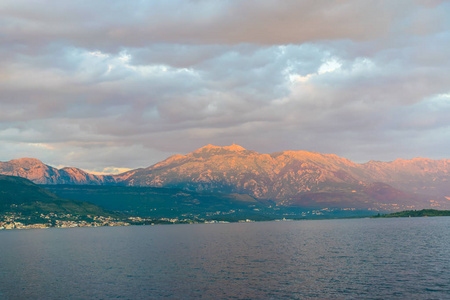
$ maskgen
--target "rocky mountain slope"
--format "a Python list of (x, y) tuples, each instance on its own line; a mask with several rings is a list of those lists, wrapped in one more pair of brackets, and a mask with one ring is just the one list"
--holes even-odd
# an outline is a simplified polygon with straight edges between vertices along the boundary
[(209, 190), (247, 193), (259, 198), (281, 198), (298, 193), (317, 190), (321, 185), (340, 183), (358, 183), (358, 165), (346, 159), (331, 155), (299, 151), (295, 152), (291, 151), (268, 154), (260, 154), (254, 151), (250, 151), (236, 145), (225, 147), (220, 147), (209, 145), (186, 155), (175, 155), (148, 168), (129, 171), (116, 177), (117, 180), (133, 186), (161, 186), (182, 187), (186, 189), (201, 190)]
[(0, 174), (12, 176), (16, 176), (26, 178), (37, 184), (77, 184), (98, 185), (115, 183), (113, 176), (96, 175), (90, 174), (82, 170), (76, 168), (70, 167), (59, 169), (49, 166), (34, 158), (22, 158), (8, 161), (9, 162), (0, 162)]
[(310, 205), (325, 206), (340, 206), (368, 208), (372, 207), (389, 209), (407, 209), (437, 207), (444, 208), (450, 206), (450, 188), (448, 184), (450, 177), (450, 160), (435, 161), (427, 159), (397, 160), (393, 162), (369, 162), (365, 164), (359, 164), (332, 154), (324, 154), (302, 151), (287, 151), (270, 154), (263, 154), (247, 150), (237, 145), (222, 147), (208, 145), (186, 155), (175, 155), (148, 168), (134, 170), (115, 176), (117, 181), (133, 186), (175, 187), (196, 191), (217, 191), (249, 194), (255, 198), (275, 200), (279, 205), (304, 206)]

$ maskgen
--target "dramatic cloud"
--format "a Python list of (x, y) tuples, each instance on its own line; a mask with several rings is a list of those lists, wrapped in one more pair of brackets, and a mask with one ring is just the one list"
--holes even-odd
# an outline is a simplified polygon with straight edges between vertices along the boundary
[(359, 162), (421, 156), (433, 158), (450, 158), (450, 52), (450, 3), (446, 1), (274, 1), (170, 1), (6, 1), (0, 5), (0, 161), (26, 156), (35, 157), (54, 166), (71, 165), (98, 172), (117, 172), (127, 168), (146, 167), (174, 153), (185, 153), (207, 144), (227, 145), (234, 142), (250, 149), (265, 153), (286, 150), (306, 150), (337, 154)]

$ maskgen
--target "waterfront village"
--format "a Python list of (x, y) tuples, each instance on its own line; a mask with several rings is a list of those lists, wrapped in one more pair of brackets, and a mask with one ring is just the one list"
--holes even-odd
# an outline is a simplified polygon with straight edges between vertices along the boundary
[(55, 214), (57, 213), (41, 214), (38, 216), (24, 216), (19, 213), (9, 213), (0, 217), (0, 229), (20, 229), (43, 228), (50, 228), (54, 227), (59, 228), (88, 227), (115, 226), (140, 225), (169, 224), (180, 222), (180, 220), (176, 219), (163, 218), (161, 219), (153, 219), (137, 217), (118, 218), (101, 216), (94, 216), (90, 215), (84, 216), (76, 216), (69, 214)]
[(69, 214), (57, 214), (53, 213), (45, 214), (41, 214), (38, 216), (24, 216), (19, 213), (9, 213), (4, 215), (0, 220), (0, 229), (18, 229), (41, 228), (59, 227), (63, 228), (74, 227), (86, 227), (111, 226), (128, 225), (124, 221), (112, 218), (113, 217), (93, 216), (89, 215), (83, 218)]
[[(154, 219), (150, 218), (134, 217), (119, 218), (100, 216), (93, 216), (89, 215), (85, 216), (77, 216), (69, 214), (55, 214), (57, 213), (41, 214), (38, 216), (24, 216), (19, 213), (8, 213), (0, 216), (0, 230), (11, 229), (56, 228), (94, 227), (111, 226), (147, 225), (168, 224), (183, 224), (206, 223), (230, 223), (225, 221), (210, 221), (202, 219), (195, 219), (163, 218)], [(253, 221), (248, 219), (243, 222), (251, 222)]]
[[(148, 225), (169, 224), (187, 224), (210, 223), (231, 223), (226, 220), (215, 220), (214, 217), (225, 213), (218, 211), (209, 215), (208, 219), (206, 219), (184, 215), (185, 219), (173, 218), (147, 218), (132, 216), (122, 217), (100, 216), (95, 216), (91, 215), (81, 216), (69, 214), (60, 214), (52, 213), (27, 216), (20, 213), (14, 213), (10, 212), (0, 216), (0, 230), (11, 229), (55, 228), (95, 227), (110, 226)], [(315, 210), (300, 213), (302, 219), (308, 216), (315, 216), (319, 217), (324, 215), (324, 211), (332, 211), (332, 209), (326, 208), (325, 209)], [(287, 216), (279, 219), (272, 219), (275, 221), (284, 221), (299, 220), (298, 216), (285, 214)], [(254, 222), (253, 220), (246, 218), (241, 220), (236, 220), (230, 222)], [(342, 210), (355, 210), (353, 208)]]
[[(93, 227), (112, 226), (146, 225), (171, 224), (187, 224), (210, 223), (231, 223), (227, 221), (208, 220), (200, 219), (191, 220), (193, 219), (163, 218), (155, 219), (136, 217), (129, 217), (125, 220), (117, 219), (111, 217), (95, 216), (87, 215), (88, 220), (82, 220), (69, 214), (59, 215), (52, 213), (44, 216), (42, 213), (39, 218), (49, 220), (46, 222), (34, 222), (30, 223), (31, 220), (18, 215), (11, 214), (4, 216), (0, 221), (0, 230), (17, 229), (34, 229), (57, 228)], [(255, 222), (252, 220), (246, 219), (244, 220), (240, 220), (237, 222)]]

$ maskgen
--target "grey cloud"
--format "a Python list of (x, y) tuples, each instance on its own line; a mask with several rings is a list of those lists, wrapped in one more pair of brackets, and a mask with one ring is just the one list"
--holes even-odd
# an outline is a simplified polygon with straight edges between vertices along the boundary
[(184, 44), (159, 43), (155, 44), (151, 44), (145, 47), (135, 48), (130, 48), (129, 52), (132, 56), (132, 63), (138, 65), (151, 65), (158, 64), (167, 65), (176, 68), (197, 68), (198, 65), (204, 62), (217, 57), (229, 51), (232, 46), (214, 45), (196, 45)]
[[(374, 39), (389, 35), (394, 30), (401, 32), (425, 16), (434, 16), (446, 3), (436, 6), (415, 5), (409, 1), (382, 2), (378, 1), (352, 1), (338, 2), (332, 5), (327, 1), (277, 1), (273, 0), (259, 1), (162, 1), (141, 2), (117, 1), (113, 3), (109, 1), (81, 1), (66, 3), (53, 2), (51, 9), (39, 2), (19, 2), (10, 0), (4, 2), (0, 10), (6, 18), (2, 31), (7, 38), (5, 42), (9, 44), (22, 44), (36, 46), (44, 45), (50, 41), (64, 41), (81, 47), (99, 49), (116, 52), (125, 47), (144, 47), (152, 43), (215, 44), (238, 44), (243, 43), (266, 44), (286, 44), (333, 39), (350, 39), (359, 41)], [(443, 25), (438, 20), (436, 25), (427, 32), (441, 30)], [(421, 18), (414, 18), (418, 13)]]
[[(143, 167), (174, 153), (185, 153), (209, 143), (223, 145), (236, 143), (260, 152), (302, 149), (336, 154), (360, 161), (371, 159), (390, 159), (411, 155), (441, 157), (450, 146), (447, 141), (449, 122), (446, 96), (449, 92), (450, 40), (448, 13), (450, 9), (448, 2), (430, 1), (410, 2), (346, 1), (333, 5), (324, 1), (153, 1), (149, 2), (99, 1), (54, 2), (51, 9), (38, 2), (5, 1), (0, 6), (1, 19), (0, 34), (0, 139), (3, 146), (0, 157), (8, 161), (12, 155), (34, 156), (56, 165), (73, 165), (98, 171), (108, 167)], [(409, 154), (407, 145), (415, 145)]]

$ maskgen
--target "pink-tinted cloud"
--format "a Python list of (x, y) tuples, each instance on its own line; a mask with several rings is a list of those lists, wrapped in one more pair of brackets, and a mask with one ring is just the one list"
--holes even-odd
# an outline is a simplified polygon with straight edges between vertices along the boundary
[(207, 144), (227, 145), (234, 142), (260, 152), (271, 152), (283, 150), (310, 150), (337, 154), (358, 161), (373, 159), (384, 160), (422, 156), (441, 158), (450, 157), (448, 107), (450, 58), (449, 3), (445, 1), (169, 1), (132, 2), (128, 1), (84, 1), (64, 2), (8, 1), (0, 3), (0, 140), (3, 146), (0, 152), (0, 161), (23, 156), (34, 156), (54, 165), (72, 165), (100, 172), (105, 168), (133, 168), (147, 166), (173, 153), (185, 153)]

